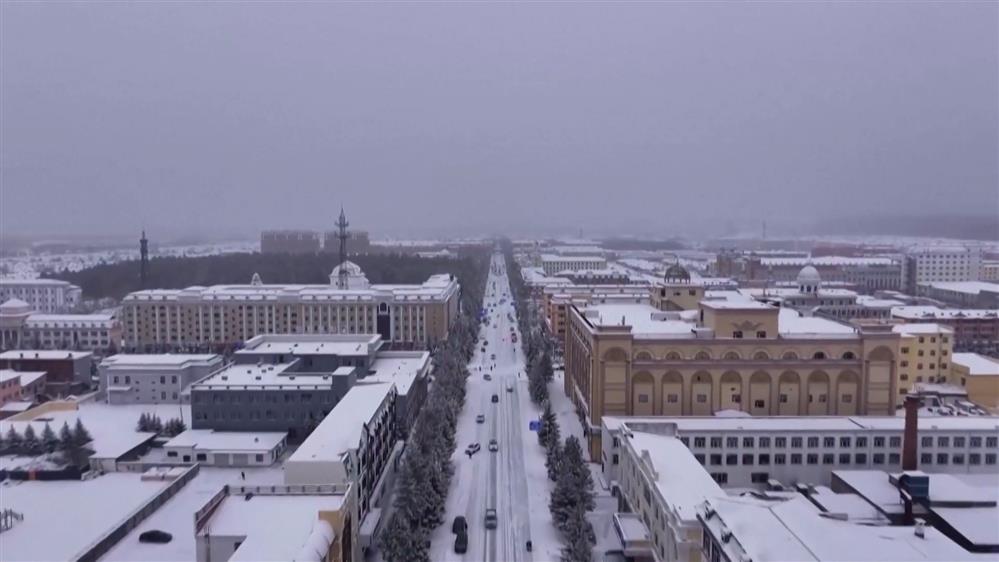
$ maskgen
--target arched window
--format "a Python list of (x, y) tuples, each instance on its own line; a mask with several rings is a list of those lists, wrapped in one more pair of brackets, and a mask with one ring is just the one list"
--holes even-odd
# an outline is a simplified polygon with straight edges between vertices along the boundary
[(813, 359), (818, 360), (822, 360), (826, 359), (826, 354), (822, 351), (816, 351), (813, 355)]
[(706, 351), (701, 350), (703, 351), (698, 351), (696, 355), (695, 356), (695, 360), (709, 360), (711, 359), (711, 355)]
[(852, 360), (856, 359), (856, 355), (852, 352), (851, 351), (847, 351), (842, 354), (842, 359), (847, 360)]
[(795, 360), (799, 358), (799, 356), (793, 351), (787, 351), (782, 354), (781, 358), (785, 360)]
[(737, 352), (733, 351), (729, 351), (724, 354), (723, 358), (727, 360), (738, 360), (742, 358), (740, 356)]
[(767, 352), (761, 350), (756, 352), (755, 352), (753, 356), (753, 359), (758, 360), (767, 360), (771, 359)]
[(666, 354), (665, 359), (671, 361), (677, 361), (682, 359), (682, 357), (678, 352), (674, 351), (671, 351)]

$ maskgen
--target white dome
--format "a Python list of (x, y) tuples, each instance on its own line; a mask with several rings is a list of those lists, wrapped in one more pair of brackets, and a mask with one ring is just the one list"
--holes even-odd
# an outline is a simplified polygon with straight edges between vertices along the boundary
[(331, 275), (335, 277), (339, 274), (341, 267), (345, 268), (349, 275), (364, 275), (360, 267), (360, 266), (355, 263), (348, 260), (337, 266), (333, 268)]
[(0, 311), (5, 314), (12, 314), (10, 315), (29, 313), (32, 311), (31, 306), (26, 302), (17, 298), (11, 298), (0, 305)]
[(801, 269), (797, 277), (797, 283), (800, 285), (816, 285), (821, 282), (821, 278), (816, 268), (811, 265), (807, 265)]

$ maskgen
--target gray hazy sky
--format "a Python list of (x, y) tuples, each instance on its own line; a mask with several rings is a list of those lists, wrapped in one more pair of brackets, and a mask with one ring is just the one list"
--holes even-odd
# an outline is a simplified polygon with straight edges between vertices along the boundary
[(400, 235), (527, 228), (672, 234), (722, 221), (811, 220), (860, 213), (999, 213), (999, 13), (998, 3), (738, 3), (348, 4), (240, 2), (205, 4), (186, 2), (68, 4), (2, 2), (0, 219), (3, 233), (133, 233), (143, 225), (156, 234), (255, 232), (266, 227), (321, 227), (331, 224), (342, 201), (356, 227)]

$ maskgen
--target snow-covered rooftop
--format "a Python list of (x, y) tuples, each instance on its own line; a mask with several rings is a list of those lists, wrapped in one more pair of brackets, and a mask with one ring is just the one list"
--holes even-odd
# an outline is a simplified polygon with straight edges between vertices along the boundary
[(370, 367), (369, 372), (363, 379), (364, 382), (375, 382), (394, 383), (399, 394), (407, 395), (410, 388), (418, 376), (423, 376), (426, 372), (430, 362), (430, 352), (412, 351), (389, 351), (379, 353)]
[(588, 321), (597, 326), (607, 327), (625, 325), (631, 326), (633, 334), (651, 336), (668, 336), (672, 338), (693, 338), (694, 323), (676, 319), (660, 319), (665, 316), (658, 310), (650, 305), (642, 303), (616, 303), (614, 304), (596, 304), (589, 306), (583, 311)]
[(976, 353), (953, 353), (951, 363), (961, 365), (967, 367), (971, 376), (992, 376), (999, 375), (999, 361)]
[(382, 344), (381, 336), (377, 334), (359, 334), (355, 335), (337, 334), (264, 334), (255, 337), (247, 341), (244, 348), (236, 352), (237, 355), (252, 355), (262, 353), (283, 354), (295, 356), (315, 355), (362, 356), (377, 350)]
[(332, 410), (286, 462), (331, 461), (339, 461), (345, 452), (358, 446), (364, 425), (373, 419), (378, 412), (387, 395), (394, 389), (393, 383), (367, 383), (358, 381), (343, 397)]
[(778, 319), (778, 330), (781, 336), (796, 338), (811, 337), (857, 337), (857, 328), (824, 318), (804, 316), (794, 309), (780, 308)]
[(934, 323), (909, 323), (905, 324), (899, 324), (892, 327), (894, 333), (910, 335), (933, 334), (941, 334), (948, 335), (953, 333), (953, 330), (949, 327)]
[(770, 266), (802, 266), (811, 265), (816, 267), (833, 266), (890, 266), (897, 262), (891, 258), (885, 257), (858, 257), (836, 256), (822, 256), (820, 257), (764, 257), (760, 258), (761, 265)]
[[(120, 521), (170, 483), (165, 481), (143, 481), (139, 473), (108, 473), (89, 480), (31, 481), (17, 481), (7, 480), (0, 484), (0, 509), (11, 509), (24, 515), (24, 519), (2, 534), (0, 550), (4, 560), (71, 560)], [(193, 535), (192, 514), (188, 513), (188, 532)]]
[(258, 389), (309, 389), (332, 388), (333, 382), (333, 374), (299, 373), (295, 371), (284, 372), (294, 363), (287, 362), (272, 364), (233, 364), (208, 376), (192, 386), (192, 390), (224, 389), (235, 388)]
[(181, 433), (165, 443), (163, 447), (191, 447), (202, 450), (221, 451), (251, 451), (264, 452), (272, 450), (279, 445), (288, 435), (284, 432), (249, 432), (217, 431), (209, 429), (190, 429)]
[(31, 359), (48, 360), (71, 359), (75, 360), (93, 356), (92, 352), (86, 351), (52, 350), (10, 350), (0, 354), (0, 360), (8, 360)]
[[(634, 429), (641, 429), (643, 424), (654, 425), (675, 424), (679, 432), (732, 431), (763, 432), (801, 432), (805, 431), (846, 432), (866, 429), (901, 432), (904, 428), (904, 416), (756, 416), (736, 418), (709, 416), (657, 417), (626, 417), (604, 416), (602, 423), (612, 430), (625, 424)], [(919, 427), (949, 431), (988, 430), (999, 430), (999, 416), (934, 416), (919, 418)]]
[(106, 358), (101, 362), (101, 366), (107, 368), (114, 368), (133, 369), (140, 368), (144, 369), (157, 368), (181, 368), (194, 365), (204, 365), (221, 364), (223, 358), (219, 355), (213, 354), (166, 354), (118, 354)]
[(922, 284), (927, 285), (935, 289), (977, 295), (984, 291), (985, 292), (999, 293), (999, 283), (986, 282), (982, 281), (961, 281), (957, 282), (934, 282)]
[(726, 494), (719, 485), (696, 459), (687, 447), (676, 437), (633, 431), (628, 436), (631, 445), (640, 457), (650, 462), (649, 468), (655, 479), (655, 483), (665, 502), (677, 515), (679, 519), (690, 521), (696, 519), (696, 507), (708, 498)]
[(942, 309), (936, 306), (900, 306), (892, 308), (891, 314), (893, 317), (914, 320), (936, 320), (970, 318), (995, 318), (999, 317), (999, 309)]

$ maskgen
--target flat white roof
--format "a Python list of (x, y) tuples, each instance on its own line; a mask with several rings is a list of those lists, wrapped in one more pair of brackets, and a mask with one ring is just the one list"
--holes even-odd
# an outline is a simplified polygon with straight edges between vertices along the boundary
[(908, 323), (904, 324), (899, 324), (892, 327), (894, 333), (915, 335), (916, 334), (952, 334), (954, 330), (944, 325), (933, 323)]
[(362, 425), (373, 419), (378, 412), (388, 393), (392, 391), (394, 385), (390, 383), (366, 383), (359, 380), (343, 397), (286, 462), (338, 461), (345, 452), (358, 446), (363, 429)]
[[(703, 416), (663, 417), (648, 417), (604, 416), (603, 425), (613, 430), (625, 424), (634, 430), (641, 430), (643, 425), (676, 424), (679, 432), (730, 431), (764, 432), (847, 431), (867, 430), (902, 431), (904, 427), (904, 416), (778, 416), (725, 417)], [(999, 416), (935, 416), (919, 418), (919, 428), (948, 431), (999, 430)]]
[(316, 524), (330, 525), (318, 519), (319, 511), (336, 511), (342, 507), (344, 496), (335, 494), (327, 495), (265, 495), (257, 494), (248, 500), (241, 496), (228, 496), (212, 515), (208, 525), (212, 535), (233, 536), (242, 536), (246, 537), (228, 560), (234, 561), (297, 560), (301, 550), (308, 542)]
[(835, 256), (822, 256), (820, 257), (764, 257), (760, 258), (761, 265), (776, 266), (801, 266), (812, 265), (817, 267), (828, 266), (860, 266), (864, 265), (887, 266), (897, 263), (895, 260), (885, 257), (857, 257)]
[(245, 348), (236, 352), (237, 355), (253, 355), (261, 353), (296, 355), (334, 355), (345, 356), (366, 355), (380, 347), (381, 336), (377, 334), (346, 335), (342, 334), (303, 335), (295, 334), (267, 334), (254, 337), (246, 342)]
[(950, 319), (973, 318), (994, 318), (999, 317), (999, 309), (942, 309), (936, 306), (899, 306), (892, 308), (891, 315), (896, 318), (913, 319)]
[[(73, 560), (83, 550), (168, 484), (164, 481), (142, 481), (139, 473), (108, 473), (89, 480), (39, 481), (6, 481), (0, 484), (0, 509), (11, 509), (24, 515), (24, 520), (16, 523), (2, 534), (2, 551), (4, 560)], [(192, 524), (188, 532), (194, 531)]]
[(976, 353), (953, 353), (951, 362), (967, 367), (971, 376), (984, 376), (999, 375), (999, 361)]
[(984, 291), (987, 292), (999, 293), (999, 284), (995, 283), (979, 281), (962, 281), (958, 282), (934, 282), (920, 284), (929, 286), (935, 289), (957, 292), (968, 294), (979, 294)]
[(660, 320), (655, 317), (664, 313), (645, 303), (616, 303), (614, 304), (594, 304), (581, 311), (584, 315), (593, 325), (607, 327), (620, 326), (623, 318), (624, 324), (632, 327), (632, 332), (637, 335), (668, 335), (672, 337), (681, 337), (694, 338), (692, 330), (696, 327), (693, 323), (680, 320)]
[(176, 436), (166, 443), (163, 447), (192, 447), (200, 450), (268, 452), (279, 446), (288, 434), (284, 432), (249, 432), (217, 431), (209, 429), (189, 429)]
[(722, 489), (695, 458), (689, 449), (676, 437), (633, 431), (628, 438), (632, 446), (640, 458), (646, 458), (646, 451), (652, 464), (651, 468), (656, 476), (655, 484), (661, 493), (667, 505), (671, 507), (682, 520), (694, 520), (696, 516), (696, 508), (708, 498), (724, 494)]
[(794, 309), (780, 308), (778, 318), (778, 330), (780, 335), (797, 338), (806, 337), (856, 337), (857, 329), (851, 326), (842, 324), (825, 318), (804, 316)]
[(331, 388), (333, 384), (333, 374), (300, 373), (292, 371), (284, 373), (293, 363), (286, 362), (273, 364), (234, 364), (216, 372), (192, 385), (192, 390), (221, 389), (247, 387), (255, 389), (306, 388)]
[(16, 286), (20, 285), (29, 286), (37, 286), (41, 285), (56, 286), (74, 286), (67, 281), (55, 279), (41, 278), (20, 278), (16, 279), (10, 278), (0, 278), (0, 286)]
[(541, 256), (542, 262), (605, 262), (606, 258), (599, 256), (564, 256), (558, 255), (546, 254)]
[(78, 359), (93, 356), (92, 352), (86, 351), (50, 350), (10, 350), (0, 354), (0, 360), (36, 359), (41, 360)]
[(746, 299), (705, 299), (700, 301), (700, 305), (706, 308), (726, 310), (774, 310), (776, 307), (759, 301)]
[(380, 352), (370, 367), (374, 373), (368, 374), (361, 380), (365, 382), (375, 382), (394, 383), (399, 394), (406, 395), (416, 378), (425, 372), (430, 362), (430, 352), (422, 352), (394, 351), (392, 352)]
[(213, 354), (170, 354), (118, 354), (105, 358), (101, 363), (101, 367), (126, 368), (155, 368), (168, 367), (181, 368), (193, 364), (205, 365), (220, 364), (223, 358), (219, 355)]

